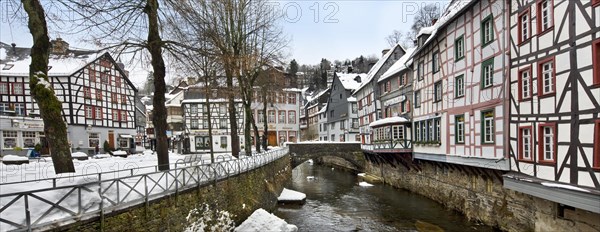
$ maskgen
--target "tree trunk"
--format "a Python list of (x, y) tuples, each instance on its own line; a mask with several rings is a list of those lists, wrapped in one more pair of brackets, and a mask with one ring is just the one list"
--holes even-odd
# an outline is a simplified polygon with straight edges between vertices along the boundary
[(230, 70), (226, 71), (226, 81), (228, 92), (228, 108), (230, 127), (230, 131), (232, 151), (232, 155), (237, 158), (239, 157), (240, 148), (238, 130), (237, 118), (235, 104), (235, 92), (233, 86), (233, 72)]
[(165, 102), (166, 85), (165, 84), (165, 64), (162, 55), (162, 40), (160, 36), (158, 18), (158, 9), (159, 7), (158, 0), (148, 0), (144, 11), (148, 16), (148, 43), (147, 48), (151, 56), (151, 64), (153, 68), (154, 84), (155, 90), (153, 100), (153, 110), (152, 121), (154, 126), (156, 138), (156, 147), (159, 169), (160, 170), (169, 170), (168, 143), (168, 139), (166, 135), (167, 127), (166, 119), (167, 113)]
[(211, 81), (210, 82), (210, 77), (207, 76), (205, 79), (205, 87), (206, 93), (205, 97), (206, 105), (206, 111), (208, 123), (208, 128), (209, 146), (211, 162), (211, 164), (215, 162), (214, 157), (214, 153), (212, 135), (212, 119), (211, 114), (210, 95), (210, 91), (211, 91), (210, 87)]
[(51, 149), (51, 153), (55, 174), (75, 172), (67, 136), (67, 126), (62, 116), (62, 103), (59, 101), (51, 87), (47, 73), (50, 48), (50, 44), (44, 10), (38, 0), (22, 0), (24, 8), (28, 15), (28, 26), (33, 38), (33, 45), (31, 51), (31, 62), (29, 71), (31, 95), (36, 101), (40, 110), (40, 114), (44, 123), (44, 133)]
[(254, 118), (255, 117), (251, 117), (253, 118), (251, 122), (252, 124), (252, 129), (254, 130), (255, 144), (256, 150), (259, 154), (261, 151), (261, 143), (259, 135), (259, 131), (255, 121)]
[[(252, 88), (247, 81), (243, 81), (244, 85), (240, 88), (242, 93), (242, 101), (245, 113), (244, 117), (245, 121), (244, 126), (244, 151), (247, 155), (251, 155), (252, 142), (251, 139), (251, 124), (252, 126), (251, 120), (253, 120), (251, 107), (252, 101)], [(242, 80), (239, 81), (242, 83)]]
[(263, 108), (264, 113), (263, 114), (263, 131), (262, 144), (263, 148), (266, 152), (267, 149), (268, 143), (268, 123), (267, 118), (268, 118), (267, 114), (268, 114), (267, 108), (268, 104), (267, 99), (267, 91), (263, 88), (262, 92)]

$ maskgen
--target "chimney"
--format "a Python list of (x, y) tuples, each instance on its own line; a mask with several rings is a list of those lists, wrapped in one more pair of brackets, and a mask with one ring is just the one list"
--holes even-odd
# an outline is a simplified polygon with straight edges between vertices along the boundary
[(437, 21), (439, 19), (435, 18), (433, 19), (432, 20), (432, 25), (434, 25)]
[(382, 52), (382, 57), (386, 55), (385, 54), (391, 49), (383, 49)]
[(12, 51), (15, 56), (17, 55), (16, 47), (16, 43), (11, 43), (12, 47)]
[(69, 43), (68, 43), (60, 38), (58, 38), (54, 40), (49, 41), (51, 42), (51, 54), (66, 55), (68, 50), (69, 50)]

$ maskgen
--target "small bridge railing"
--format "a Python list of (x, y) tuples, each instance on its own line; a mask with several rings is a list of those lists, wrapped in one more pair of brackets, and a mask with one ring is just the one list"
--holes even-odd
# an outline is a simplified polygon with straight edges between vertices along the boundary
[[(68, 177), (72, 184), (57, 186), (56, 182), (58, 178), (35, 180), (54, 183), (52, 187), (23, 191), (7, 191), (11, 193), (0, 194), (0, 231), (25, 231), (50, 229), (79, 221), (103, 216), (108, 213), (143, 204), (148, 205), (150, 201), (191, 189), (196, 188), (256, 169), (281, 158), (290, 152), (288, 147), (280, 149), (269, 151), (253, 156), (242, 157), (238, 159), (222, 160), (214, 163), (202, 164), (204, 162), (180, 163), (174, 168), (164, 171), (150, 171), (146, 173), (136, 174), (110, 179), (102, 179), (102, 173), (72, 177)], [(7, 183), (0, 185), (1, 193), (5, 190), (23, 182)]]

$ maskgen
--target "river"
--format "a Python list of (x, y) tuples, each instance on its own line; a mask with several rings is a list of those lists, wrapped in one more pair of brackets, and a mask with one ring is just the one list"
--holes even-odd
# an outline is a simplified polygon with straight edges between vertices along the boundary
[(370, 187), (363, 187), (358, 185), (359, 180), (356, 175), (328, 167), (304, 163), (293, 170), (293, 176), (286, 188), (306, 193), (307, 197), (306, 204), (299, 206), (279, 206), (274, 214), (299, 227), (299, 231), (437, 231), (441, 228), (445, 231), (494, 231), (493, 228), (470, 222), (462, 215), (454, 211), (445, 209), (442, 205), (422, 196), (381, 184)]

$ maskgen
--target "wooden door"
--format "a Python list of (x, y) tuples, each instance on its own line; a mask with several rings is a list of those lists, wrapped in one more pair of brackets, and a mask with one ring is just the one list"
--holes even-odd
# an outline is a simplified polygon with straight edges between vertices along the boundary
[(277, 133), (275, 131), (272, 131), (268, 132), (268, 143), (266, 143), (270, 146), (277, 146)]
[(114, 135), (114, 131), (109, 131), (108, 135), (109, 147), (114, 149), (115, 148)]

